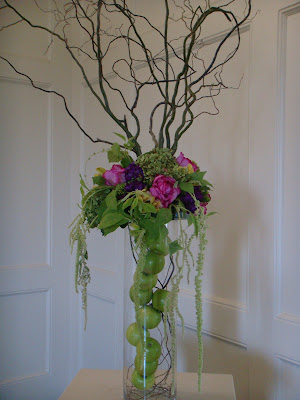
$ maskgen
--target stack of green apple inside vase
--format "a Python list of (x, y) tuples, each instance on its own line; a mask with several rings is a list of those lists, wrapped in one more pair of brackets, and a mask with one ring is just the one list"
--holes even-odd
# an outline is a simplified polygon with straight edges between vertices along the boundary
[(159, 273), (163, 271), (165, 264), (165, 258), (169, 253), (169, 248), (166, 236), (164, 239), (160, 238), (152, 243), (147, 249), (139, 282), (138, 291), (135, 295), (135, 289), (133, 284), (131, 287), (129, 293), (131, 301), (135, 304), (135, 298), (139, 305), (138, 314), (138, 318), (142, 326), (142, 334), (137, 322), (132, 323), (127, 329), (126, 338), (131, 345), (136, 347), (136, 355), (134, 361), (134, 369), (131, 376), (131, 381), (134, 387), (139, 390), (144, 391), (152, 389), (155, 384), (155, 376), (159, 363), (159, 359), (162, 353), (161, 343), (150, 335), (155, 332), (161, 321), (164, 313), (169, 290), (156, 288)]

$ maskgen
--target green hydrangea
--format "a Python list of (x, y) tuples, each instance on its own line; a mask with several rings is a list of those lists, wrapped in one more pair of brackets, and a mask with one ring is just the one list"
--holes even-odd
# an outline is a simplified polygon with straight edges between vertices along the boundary
[(136, 163), (143, 169), (145, 180), (150, 186), (157, 175), (164, 175), (173, 177), (177, 181), (187, 181), (188, 171), (177, 163), (176, 158), (172, 154), (171, 150), (166, 148), (155, 148), (153, 150), (138, 157)]
[(122, 184), (118, 184), (115, 189), (116, 190), (117, 198), (121, 195), (124, 195), (128, 193), (126, 192), (125, 189), (126, 184), (124, 183)]

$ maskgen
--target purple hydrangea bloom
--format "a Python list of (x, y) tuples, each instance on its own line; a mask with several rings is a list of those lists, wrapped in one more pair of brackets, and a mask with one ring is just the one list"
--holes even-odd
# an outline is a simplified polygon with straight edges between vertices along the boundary
[(197, 199), (198, 200), (201, 202), (205, 201), (204, 200), (204, 196), (201, 190), (201, 187), (199, 186), (195, 186), (194, 188), (194, 192), (195, 196)]
[(130, 192), (137, 190), (141, 190), (145, 188), (146, 187), (145, 183), (144, 183), (140, 181), (131, 181), (133, 182), (128, 182), (125, 186), (125, 191)]
[(181, 192), (180, 197), (180, 198), (184, 204), (184, 205), (188, 211), (192, 212), (190, 213), (195, 213), (196, 209), (195, 202), (190, 193), (186, 192)]
[[(196, 209), (195, 202), (193, 198), (190, 193), (187, 192), (183, 192), (180, 194), (180, 198), (184, 204), (187, 210), (189, 210), (191, 213), (195, 213)], [(204, 212), (206, 215), (206, 205), (210, 198), (210, 194), (206, 195), (209, 199), (205, 199), (205, 195), (202, 193), (201, 188), (200, 186), (195, 186), (194, 188), (194, 192), (196, 199), (200, 202), (200, 206), (205, 207), (205, 212)]]
[(133, 162), (134, 163), (129, 164), (127, 168), (126, 166), (125, 173), (125, 178), (126, 182), (142, 177), (143, 179), (144, 175), (142, 168), (138, 165)]

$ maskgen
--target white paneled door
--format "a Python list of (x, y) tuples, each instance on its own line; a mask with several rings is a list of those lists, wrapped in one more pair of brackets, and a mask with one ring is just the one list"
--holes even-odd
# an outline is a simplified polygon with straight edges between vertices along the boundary
[[(61, 394), (68, 382), (69, 338), (69, 299), (70, 289), (69, 270), (68, 225), (70, 221), (70, 161), (71, 133), (70, 124), (62, 108), (62, 102), (32, 88), (25, 77), (17, 75), (4, 61), (0, 61), (0, 247), (0, 400), (55, 400)], [(1, 56), (11, 60), (17, 69), (32, 76), (36, 84), (47, 90), (55, 89), (59, 86), (68, 98), (71, 86), (68, 71), (68, 62), (58, 49), (51, 48), (46, 52), (51, 39), (50, 35), (36, 34), (26, 28), (17, 26), (13, 33), (0, 35)], [(44, 13), (40, 13), (40, 22), (50, 26), (54, 22)], [(1, 20), (1, 26), (10, 23), (11, 17), (7, 13), (5, 20)], [(23, 3), (26, 12), (29, 16), (35, 7), (28, 7)]]

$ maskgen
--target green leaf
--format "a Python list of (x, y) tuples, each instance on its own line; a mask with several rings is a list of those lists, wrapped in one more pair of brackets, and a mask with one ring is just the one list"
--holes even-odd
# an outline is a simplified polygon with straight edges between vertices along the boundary
[(206, 180), (202, 180), (202, 185), (209, 186), (207, 187), (212, 187), (213, 189), (213, 185), (209, 182)]
[(124, 147), (128, 150), (132, 150), (134, 147), (136, 143), (135, 144), (135, 140), (133, 137), (131, 138), (127, 141), (128, 142), (124, 144)]
[(175, 253), (179, 250), (180, 250), (184, 249), (179, 245), (178, 240), (176, 240), (174, 241), (169, 244), (169, 248), (170, 254), (171, 255)]
[(122, 203), (120, 203), (122, 202), (118, 203), (118, 210), (119, 214), (123, 215), (123, 216), (126, 220), (131, 219), (130, 215), (125, 211), (122, 208)]
[(168, 234), (168, 230), (165, 226), (164, 224), (159, 224), (155, 221), (151, 220), (145, 220), (145, 219), (140, 221), (140, 224), (141, 228), (145, 229), (145, 235), (147, 243), (147, 245), (149, 245), (157, 240), (165, 238)]
[(144, 205), (143, 201), (138, 201), (138, 208), (141, 213), (143, 213), (143, 203)]
[(102, 216), (103, 217), (107, 214), (114, 212), (116, 210), (113, 210), (109, 208), (106, 206), (106, 209), (103, 211)]
[(116, 194), (116, 190), (112, 190), (107, 196), (105, 200), (106, 203), (108, 208), (113, 210), (117, 210), (117, 203)]
[(87, 190), (89, 190), (84, 181), (80, 173), (80, 185)]
[(135, 207), (131, 212), (131, 214), (133, 214), (134, 219), (138, 221), (139, 220), (141, 219), (141, 213), (139, 211), (138, 207)]
[(101, 220), (102, 217), (104, 213), (107, 209), (107, 206), (105, 201), (103, 201), (99, 207), (98, 210), (98, 212), (97, 212), (99, 220)]
[(97, 176), (93, 176), (92, 179), (94, 184), (97, 185), (101, 185), (105, 184), (105, 178), (102, 178), (104, 177), (99, 175)]
[(113, 132), (113, 134), (114, 134), (122, 139), (124, 140), (122, 141), (126, 141), (126, 140), (125, 136), (119, 133)]
[(120, 146), (118, 143), (113, 143), (113, 144), (108, 152), (108, 161), (111, 162), (117, 162), (121, 160), (122, 158), (122, 156)]
[(141, 228), (145, 229), (146, 236), (148, 240), (155, 240), (159, 238), (159, 225), (157, 224), (154, 223), (156, 222), (149, 220), (141, 220), (140, 223)]
[(215, 214), (217, 214), (217, 212), (211, 212), (207, 214), (207, 218), (209, 216), (211, 216)]
[(85, 194), (82, 186), (81, 185), (80, 190), (82, 196), (82, 200), (84, 198)]
[(132, 203), (134, 199), (133, 197), (130, 197), (123, 203), (122, 208), (123, 210), (130, 206)]
[(121, 161), (121, 164), (123, 168), (125, 168), (129, 166), (133, 161), (132, 157), (128, 155), (127, 154), (125, 158), (124, 156)]
[(119, 162), (121, 160), (121, 156), (117, 155), (113, 153), (109, 150), (108, 153), (108, 160), (110, 163), (113, 162)]
[(182, 182), (180, 182), (179, 185), (180, 189), (186, 192), (194, 194), (194, 187), (192, 183)]
[(191, 213), (188, 216), (188, 225), (189, 227), (192, 223), (194, 226), (196, 238), (198, 235), (198, 230), (195, 216)]
[(157, 211), (154, 205), (149, 203), (143, 203), (143, 211), (145, 212), (156, 213)]
[(135, 208), (137, 207), (138, 203), (138, 198), (136, 197), (133, 201), (132, 205), (131, 206), (131, 211)]
[(176, 198), (176, 200), (178, 203), (178, 207), (181, 209), (185, 210), (185, 207), (183, 202), (181, 202), (183, 201), (179, 199), (177, 200)]
[(204, 177), (207, 171), (197, 171), (189, 175), (190, 179), (191, 180), (202, 181), (203, 177)]
[(125, 225), (125, 223), (120, 225), (119, 223), (116, 224), (111, 226), (107, 228), (101, 229), (102, 234), (105, 236), (119, 228), (121, 226), (123, 229), (126, 225), (127, 227), (127, 222)]
[(107, 228), (116, 224), (121, 225), (127, 222), (127, 218), (126, 220), (123, 215), (117, 212), (110, 212), (112, 213), (107, 213), (103, 216), (99, 225), (99, 228), (102, 229)]
[(159, 224), (165, 224), (171, 221), (173, 217), (171, 209), (165, 208), (161, 208), (158, 212), (156, 218), (156, 222)]
[(188, 224), (188, 226), (192, 225), (194, 222), (195, 218), (193, 214), (191, 213), (189, 213), (187, 218)]

